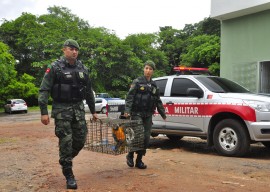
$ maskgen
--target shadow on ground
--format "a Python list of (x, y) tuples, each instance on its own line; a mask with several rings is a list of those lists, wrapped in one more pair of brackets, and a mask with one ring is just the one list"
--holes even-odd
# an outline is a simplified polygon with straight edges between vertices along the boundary
[[(156, 137), (152, 138), (151, 137), (149, 149), (154, 149), (159, 148), (164, 150), (181, 149), (187, 151), (194, 152), (192, 153), (208, 154), (219, 155), (214, 148), (215, 147), (208, 147), (207, 145), (207, 141), (199, 138), (187, 137), (182, 138), (182, 139), (177, 141), (173, 141), (164, 136), (161, 137)], [(254, 143), (256, 144), (251, 144), (249, 152), (244, 156), (244, 158), (263, 159), (270, 159), (270, 149), (265, 147), (260, 143)]]

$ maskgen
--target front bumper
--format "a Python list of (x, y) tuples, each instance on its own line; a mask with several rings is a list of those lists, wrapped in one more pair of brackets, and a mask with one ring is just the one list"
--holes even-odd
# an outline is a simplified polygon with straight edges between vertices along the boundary
[(268, 122), (246, 122), (248, 129), (250, 134), (251, 140), (256, 141), (270, 141), (270, 122), (266, 121)]

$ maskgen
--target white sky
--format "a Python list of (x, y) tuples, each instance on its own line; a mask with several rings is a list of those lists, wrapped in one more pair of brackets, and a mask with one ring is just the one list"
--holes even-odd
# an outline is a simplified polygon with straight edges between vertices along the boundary
[(71, 10), (72, 14), (76, 15), (80, 18), (86, 21), (93, 27), (104, 27), (114, 32), (118, 37), (123, 38), (130, 34), (147, 33), (159, 32), (159, 27), (170, 26), (176, 29), (183, 29), (186, 24), (192, 24), (197, 23), (210, 15), (211, 0), (0, 0), (0, 25), (2, 19), (13, 20), (20, 16), (24, 12), (31, 13), (37, 16), (48, 13), (47, 8), (54, 5), (66, 7)]

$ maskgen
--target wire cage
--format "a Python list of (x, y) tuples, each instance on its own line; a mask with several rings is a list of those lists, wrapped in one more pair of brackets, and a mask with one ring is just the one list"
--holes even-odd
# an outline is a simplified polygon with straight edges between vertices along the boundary
[(142, 121), (138, 120), (122, 119), (112, 119), (108, 118), (106, 119), (99, 119), (95, 122), (91, 120), (87, 122), (88, 132), (86, 142), (84, 148), (91, 151), (109, 154), (117, 155), (125, 153), (144, 149), (144, 128), (142, 124)]

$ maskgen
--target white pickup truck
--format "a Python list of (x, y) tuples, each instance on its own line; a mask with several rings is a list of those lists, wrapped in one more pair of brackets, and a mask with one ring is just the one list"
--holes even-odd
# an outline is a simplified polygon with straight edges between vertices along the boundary
[[(244, 156), (248, 151), (252, 142), (260, 142), (267, 147), (270, 147), (270, 97), (252, 93), (238, 84), (227, 79), (213, 76), (195, 75), (175, 75), (171, 76), (166, 76), (153, 79), (157, 84), (160, 90), (161, 99), (165, 108), (167, 116), (167, 121), (163, 121), (160, 115), (156, 113), (153, 118), (152, 136), (156, 136), (159, 134), (166, 134), (169, 139), (176, 140), (180, 139), (184, 136), (190, 136), (199, 137), (207, 140), (209, 146), (214, 146), (218, 153), (225, 156)], [(124, 103), (116, 103), (108, 106), (108, 115), (111, 116), (120, 113), (124, 110)]]

